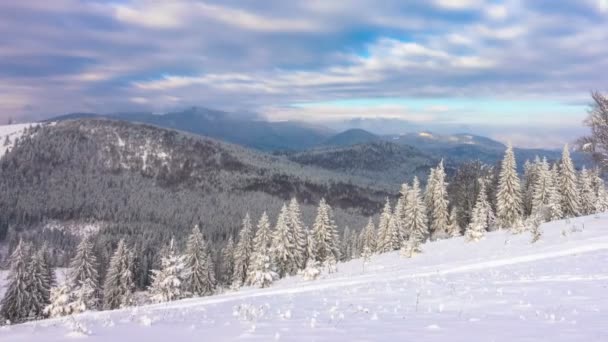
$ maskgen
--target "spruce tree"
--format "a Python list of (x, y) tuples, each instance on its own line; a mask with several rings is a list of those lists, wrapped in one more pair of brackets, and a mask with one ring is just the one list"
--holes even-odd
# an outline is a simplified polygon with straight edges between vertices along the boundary
[(424, 204), (426, 208), (427, 212), (426, 212), (428, 220), (428, 228), (432, 227), (432, 223), (433, 219), (432, 210), (434, 201), (434, 197), (435, 193), (434, 192), (435, 186), (437, 182), (436, 173), (436, 168), (430, 168), (430, 170), (424, 195)]
[(494, 219), (492, 209), (487, 199), (487, 194), (484, 180), (480, 180), (480, 189), (478, 197), (472, 213), (472, 219), (465, 232), (465, 236), (468, 241), (478, 241), (484, 237), (486, 232), (491, 226)]
[(365, 228), (361, 232), (361, 240), (363, 249), (368, 249), (370, 253), (374, 253), (376, 250), (376, 228), (372, 218), (369, 218), (368, 222)]
[(262, 288), (270, 286), (271, 283), (278, 278), (278, 274), (275, 271), (275, 266), (272, 257), (272, 250), (271, 245), (273, 238), (269, 220), (267, 215), (264, 211), (259, 221), (258, 226), (253, 243), (254, 246), (253, 251), (251, 269), (248, 276), (247, 283), (254, 286), (262, 287)]
[(548, 219), (551, 221), (563, 219), (564, 215), (562, 209), (562, 202), (561, 193), (559, 188), (560, 180), (558, 169), (556, 164), (553, 164), (551, 168), (550, 175), (551, 181), (553, 185), (550, 190), (549, 198), (548, 203)]
[(209, 254), (208, 246), (198, 225), (195, 225), (187, 241), (186, 252), (184, 257), (183, 284), (183, 289), (187, 295), (198, 297), (210, 295), (215, 291), (215, 273), (212, 261)]
[(385, 248), (389, 251), (398, 250), (401, 246), (403, 239), (400, 233), (404, 230), (400, 226), (400, 220), (399, 222), (400, 213), (396, 212), (389, 218), (388, 231), (386, 236), (386, 240), (384, 244)]
[(593, 185), (593, 181), (591, 173), (583, 166), (579, 179), (579, 193), (580, 205), (579, 210), (581, 215), (589, 215), (595, 213), (595, 209), (597, 198)]
[(380, 217), (378, 228), (377, 240), (377, 244), (376, 248), (378, 253), (382, 253), (387, 252), (391, 250), (390, 246), (387, 242), (389, 241), (390, 237), (389, 226), (392, 215), (392, 212), (390, 202), (388, 198), (386, 198), (386, 202)]
[(232, 285), (237, 287), (242, 285), (247, 279), (251, 257), (253, 250), (253, 238), (254, 232), (253, 232), (249, 213), (247, 213), (243, 221), (243, 226), (239, 234), (239, 240), (235, 249), (234, 258), (234, 271)]
[(443, 159), (436, 169), (434, 175), (435, 180), (432, 184), (432, 197), (430, 205), (431, 225), (430, 229), (433, 234), (444, 237), (448, 235), (448, 224), (449, 220), (448, 205), (448, 199), (446, 177), (443, 163)]
[(223, 249), (222, 254), (222, 282), (228, 285), (232, 284), (232, 276), (234, 272), (235, 263), (234, 260), (235, 249), (233, 237), (230, 236), (226, 245)]
[(456, 207), (453, 207), (450, 213), (448, 228), (448, 237), (456, 237), (461, 236), (461, 229), (458, 222), (458, 218), (457, 211)]
[(86, 309), (93, 309), (98, 307), (98, 297), (100, 289), (99, 284), (98, 266), (97, 259), (93, 251), (93, 243), (90, 237), (84, 237), (77, 247), (76, 254), (72, 260), (70, 266), (70, 271), (68, 275), (68, 283), (73, 291), (78, 291), (80, 287), (87, 287), (84, 289), (80, 289), (80, 294), (85, 295), (90, 293), (90, 297), (86, 298), (82, 298), (82, 302), (86, 305)]
[(289, 203), (287, 220), (287, 224), (291, 232), (294, 246), (293, 252), (297, 265), (298, 269), (303, 269), (306, 265), (306, 248), (307, 238), (306, 229), (303, 222), (299, 205), (295, 197)]
[(279, 277), (283, 277), (287, 275), (291, 275), (296, 273), (298, 269), (297, 257), (293, 254), (296, 248), (293, 240), (293, 235), (287, 223), (289, 214), (287, 206), (284, 204), (278, 216), (272, 239), (272, 258), (276, 269), (274, 270), (278, 273)]
[(114, 253), (110, 260), (110, 263), (104, 284), (104, 309), (109, 310), (125, 307), (132, 305), (133, 301), (134, 280), (132, 270), (133, 267), (132, 262), (133, 257), (128, 249), (124, 240), (120, 240)]
[(500, 228), (513, 228), (514, 224), (522, 217), (522, 206), (521, 187), (517, 171), (515, 158), (512, 146), (509, 144), (502, 162), (497, 195), (497, 203), (496, 203), (498, 223)]
[(546, 159), (543, 159), (538, 165), (536, 171), (535, 182), (533, 186), (532, 197), (532, 215), (540, 217), (544, 220), (550, 220), (549, 206), (550, 198), (554, 187), (552, 175)]
[(564, 217), (569, 218), (578, 216), (580, 212), (580, 204), (579, 193), (577, 190), (577, 176), (569, 153), (568, 145), (565, 145), (562, 156), (560, 172), (559, 188), (561, 192), (561, 207)]
[(50, 303), (50, 290), (51, 288), (49, 283), (48, 272), (45, 266), (44, 257), (39, 251), (31, 257), (27, 268), (29, 276), (27, 289), (29, 293), (29, 300), (28, 309), (30, 318), (35, 319), (41, 318), (43, 315), (45, 307)]
[(161, 258), (161, 269), (152, 271), (152, 283), (149, 290), (151, 300), (156, 303), (168, 302), (182, 298), (184, 294), (183, 294), (182, 290), (184, 279), (184, 271), (185, 267), (184, 262), (184, 257), (178, 254), (173, 239), (171, 239), (170, 243), (165, 255)]
[(407, 199), (407, 203), (405, 215), (406, 219), (405, 231), (409, 233), (409, 238), (407, 242), (407, 253), (410, 257), (421, 251), (419, 245), (429, 236), (427, 224), (426, 209), (420, 194), (420, 186), (417, 176), (414, 180)]
[(10, 257), (9, 261), (10, 267), (7, 280), (8, 286), (3, 298), (0, 302), (0, 316), (12, 323), (16, 323), (21, 322), (27, 319), (29, 315), (31, 296), (28, 288), (31, 281), (28, 266), (30, 257), (26, 245), (21, 239)]
[(608, 193), (604, 185), (603, 185), (598, 188), (597, 196), (597, 200), (595, 208), (595, 212), (598, 213), (605, 213), (608, 209)]
[(317, 214), (312, 230), (315, 248), (315, 255), (318, 261), (323, 264), (332, 255), (335, 260), (339, 260), (339, 246), (337, 228), (334, 222), (333, 215), (330, 206), (326, 203), (325, 199), (321, 199), (318, 207)]

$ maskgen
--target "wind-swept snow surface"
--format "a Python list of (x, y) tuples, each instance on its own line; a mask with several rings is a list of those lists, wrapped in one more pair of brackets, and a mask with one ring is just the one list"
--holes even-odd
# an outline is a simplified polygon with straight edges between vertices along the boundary
[(510, 341), (608, 341), (608, 214), (544, 224), (542, 240), (530, 245), (531, 234), (513, 235), (502, 231), (490, 233), (478, 243), (466, 243), (462, 237), (422, 245), (423, 253), (411, 259), (401, 258), (397, 252), (374, 256), (364, 270), (362, 259), (338, 265), (338, 273), (323, 276), (317, 281), (305, 282), (299, 277), (284, 279), (265, 289), (248, 289), (200, 299), (193, 299), (115, 311), (86, 313), (72, 317), (41, 321), (0, 328), (0, 340), (13, 342), (28, 341), (64, 341), (77, 337), (92, 341), (275, 341)]

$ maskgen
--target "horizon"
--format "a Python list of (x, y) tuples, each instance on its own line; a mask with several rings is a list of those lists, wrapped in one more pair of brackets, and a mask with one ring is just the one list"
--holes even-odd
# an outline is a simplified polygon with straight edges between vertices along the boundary
[[(367, 0), (340, 4), (311, 1), (303, 3), (268, 2), (263, 5), (239, 1), (219, 2), (186, 1), (167, 3), (144, 0), (122, 1), (90, 1), (64, 0), (45, 3), (29, 0), (0, 4), (3, 43), (0, 52), (0, 120), (32, 121), (72, 112), (108, 113), (137, 111), (168, 112), (197, 105), (232, 112), (255, 113), (270, 121), (287, 120), (321, 124), (336, 123), (342, 125), (353, 119), (402, 120), (428, 131), (451, 134), (464, 131), (523, 147), (559, 147), (586, 132), (582, 122), (587, 114), (591, 90), (607, 91), (599, 70), (607, 69), (608, 39), (608, 0), (562, 1), (533, 1), (436, 0), (426, 3), (389, 1), (381, 5)], [(386, 124), (373, 134), (396, 133), (390, 129), (404, 129)]]

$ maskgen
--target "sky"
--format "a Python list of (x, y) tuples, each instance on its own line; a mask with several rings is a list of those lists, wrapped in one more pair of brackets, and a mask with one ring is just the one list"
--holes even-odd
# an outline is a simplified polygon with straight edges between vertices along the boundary
[(334, 122), (358, 118), (389, 118), (413, 123), (418, 127), (468, 129), (523, 146), (555, 146), (574, 139), (581, 133), (592, 90), (608, 91), (605, 72), (608, 68), (608, 0), (531, 0), (527, 1), (445, 0), (413, 1), (398, 0), (304, 1), (267, 0), (263, 1), (126, 0), (116, 1), (85, 0), (21, 1), (0, 1), (0, 120), (27, 121), (72, 112), (93, 112), (148, 111), (160, 113), (196, 106), (251, 113), (269, 120), (299, 120), (315, 122)]

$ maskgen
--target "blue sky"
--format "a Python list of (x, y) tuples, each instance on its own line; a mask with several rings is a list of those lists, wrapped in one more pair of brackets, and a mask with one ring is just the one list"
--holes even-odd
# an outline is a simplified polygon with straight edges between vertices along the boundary
[(0, 2), (0, 121), (12, 117), (20, 121), (77, 111), (102, 112), (141, 110), (164, 112), (194, 105), (237, 111), (255, 112), (271, 120), (301, 120), (321, 122), (361, 118), (395, 118), (432, 128), (464, 125), (502, 140), (513, 140), (516, 145), (551, 146), (574, 139), (581, 131), (591, 90), (607, 91), (605, 72), (608, 68), (608, 0), (508, 0), (502, 1), (468, 0), (405, 1), (401, 0), (303, 1), (266, 0), (188, 1), (126, 0), (114, 1), (74, 0), (24, 0)]

